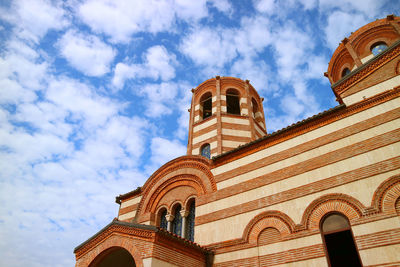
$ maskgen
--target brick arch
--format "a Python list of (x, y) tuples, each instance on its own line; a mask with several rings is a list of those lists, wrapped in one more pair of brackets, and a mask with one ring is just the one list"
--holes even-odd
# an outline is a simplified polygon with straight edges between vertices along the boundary
[(374, 193), (371, 206), (378, 210), (380, 212), (396, 213), (396, 209), (395, 204), (397, 200), (400, 196), (400, 175), (396, 175), (389, 178), (380, 184)]
[(160, 194), (166, 193), (170, 189), (180, 185), (189, 185), (196, 189), (198, 195), (217, 191), (214, 177), (210, 170), (211, 160), (205, 158), (200, 156), (191, 155), (189, 156), (183, 156), (175, 159), (167, 163), (158, 169), (145, 183), (142, 188), (143, 195), (137, 209), (137, 218), (141, 221), (148, 220), (139, 217), (147, 212), (156, 208), (153, 204), (157, 197), (161, 196)]
[(249, 243), (253, 244), (257, 244), (258, 238), (260, 234), (264, 229), (269, 228), (274, 228), (278, 230), (281, 235), (288, 235), (292, 233), (295, 225), (291, 218), (285, 214), (279, 211), (267, 211), (258, 215), (251, 220), (245, 228), (243, 235), (243, 240)]
[(196, 201), (197, 197), (198, 196), (192, 195), (188, 197), (187, 197), (185, 201), (184, 202), (184, 209), (188, 209), (189, 208), (188, 205), (192, 200)]
[(395, 70), (396, 75), (399, 75), (400, 73), (400, 61), (399, 59), (396, 65)]
[(355, 219), (360, 218), (365, 208), (361, 202), (354, 198), (350, 196), (345, 194), (340, 194), (335, 193), (322, 196), (311, 203), (306, 209), (303, 215), (301, 223), (301, 227), (304, 229), (319, 229), (319, 225), (322, 218), (327, 214), (333, 212), (337, 212), (341, 213), (347, 217), (350, 222)]
[(96, 249), (93, 249), (91, 253), (88, 253), (85, 262), (87, 262), (87, 265), (78, 265), (77, 267), (89, 266), (92, 262), (96, 260), (98, 256), (101, 256), (101, 254), (105, 253), (109, 250), (115, 248), (122, 248), (126, 250), (130, 253), (134, 260), (137, 267), (143, 267), (143, 261), (140, 253), (136, 247), (131, 242), (127, 241), (130, 240), (129, 238), (113, 235), (104, 240)]
[[(189, 186), (195, 189), (198, 195), (202, 195), (206, 193), (206, 189), (204, 185), (202, 185), (201, 180), (197, 177), (193, 175), (185, 174), (183, 175), (179, 175), (171, 178), (166, 181), (162, 184), (157, 187), (152, 194), (144, 204), (144, 211), (149, 211), (154, 213), (158, 207), (158, 203), (162, 198), (164, 196), (170, 191), (175, 188), (182, 186)], [(169, 205), (168, 210), (171, 211), (172, 205), (176, 203), (180, 203), (183, 208), (183, 203), (180, 201), (175, 201)]]

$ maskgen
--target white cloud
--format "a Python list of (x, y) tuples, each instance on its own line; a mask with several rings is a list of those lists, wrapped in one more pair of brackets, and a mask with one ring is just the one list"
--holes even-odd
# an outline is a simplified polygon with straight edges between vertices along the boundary
[(148, 172), (151, 173), (164, 164), (173, 159), (177, 157), (182, 156), (186, 154), (186, 146), (176, 140), (170, 140), (159, 137), (154, 137), (151, 142), (151, 164), (147, 166)]
[(210, 0), (211, 4), (221, 12), (226, 14), (231, 15), (233, 12), (233, 7), (229, 1), (227, 0)]
[(0, 18), (2, 18), (13, 24), (15, 28), (15, 33), (20, 37), (38, 43), (41, 38), (51, 29), (58, 30), (63, 28), (69, 24), (66, 14), (61, 5), (62, 4), (55, 5), (51, 2), (46, 0), (18, 0), (12, 2), (10, 10), (0, 10)]
[(254, 5), (256, 10), (263, 13), (272, 14), (276, 9), (276, 5), (275, 0), (256, 0), (258, 1), (254, 1)]
[(180, 45), (180, 48), (182, 52), (193, 60), (195, 64), (196, 64), (209, 69), (204, 71), (211, 73), (222, 69), (226, 63), (234, 59), (237, 55), (234, 40), (234, 32), (230, 30), (218, 29), (212, 29), (204, 27), (205, 28), (195, 28), (189, 35), (185, 37)]
[(78, 13), (83, 21), (91, 27), (94, 31), (104, 33), (112, 38), (112, 42), (121, 42), (125, 43), (129, 41), (133, 34), (140, 32), (147, 32), (156, 33), (166, 31), (174, 31), (176, 19), (182, 19), (188, 21), (196, 21), (207, 16), (206, 0), (194, 1), (177, 0), (173, 1), (169, 0), (138, 0), (133, 3), (127, 0), (118, 0), (114, 1), (108, 0), (97, 1), (89, 0), (81, 4), (78, 8)]
[(329, 15), (328, 19), (328, 23), (325, 28), (325, 39), (329, 48), (335, 50), (343, 39), (349, 36), (350, 32), (354, 31), (363, 25), (367, 23), (366, 18), (360, 14), (348, 13), (340, 11), (335, 11)]
[(148, 84), (144, 86), (139, 89), (139, 94), (146, 95), (146, 99), (149, 101), (146, 104), (146, 110), (145, 115), (151, 117), (158, 117), (171, 114), (175, 108), (175, 99), (177, 95), (179, 88), (177, 84), (173, 83), (163, 83), (159, 84)]
[(379, 14), (380, 8), (385, 5), (385, 1), (367, 0), (337, 0), (333, 1), (327, 0), (319, 0), (319, 4), (322, 11), (326, 11), (331, 10), (338, 8), (344, 12), (351, 12), (349, 13), (359, 12), (368, 18), (372, 18), (378, 14)]
[(173, 53), (169, 53), (164, 46), (157, 45), (149, 48), (144, 56), (142, 64), (134, 64), (118, 63), (115, 68), (114, 72), (114, 76), (112, 80), (112, 84), (115, 88), (120, 89), (124, 86), (125, 81), (129, 79), (140, 78), (151, 78), (155, 80), (161, 79), (163, 81), (167, 81), (175, 77), (175, 66), (177, 63), (175, 55)]
[(91, 76), (101, 76), (109, 72), (109, 67), (113, 60), (116, 53), (112, 47), (103, 42), (97, 37), (93, 35), (85, 35), (82, 33), (77, 32), (73, 30), (70, 30), (66, 33), (65, 33), (58, 43), (59, 48), (62, 55), (69, 63), (72, 66), (86, 75)]

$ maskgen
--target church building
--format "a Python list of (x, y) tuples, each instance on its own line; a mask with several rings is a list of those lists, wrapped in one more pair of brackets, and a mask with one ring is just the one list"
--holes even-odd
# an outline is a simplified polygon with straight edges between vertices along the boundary
[(268, 114), (264, 114), (262, 99), (248, 80), (218, 76), (205, 81), (192, 90), (187, 154), (168, 162), (152, 174), (143, 186), (115, 197), (119, 207), (118, 217), (89, 239), (75, 248), (76, 267), (117, 267), (230, 266), (400, 266), (400, 17), (390, 15), (361, 27), (343, 40), (333, 54), (326, 73), (338, 102), (335, 107), (272, 133), (268, 132)]

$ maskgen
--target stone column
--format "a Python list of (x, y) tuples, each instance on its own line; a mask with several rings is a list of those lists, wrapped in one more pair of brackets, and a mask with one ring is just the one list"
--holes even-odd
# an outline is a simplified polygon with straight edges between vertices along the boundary
[(182, 217), (182, 232), (181, 230), (182, 236), (183, 238), (187, 238), (187, 228), (186, 230), (187, 226), (186, 227), (187, 223), (187, 216), (189, 215), (189, 211), (187, 210), (181, 210), (180, 213)]
[(174, 219), (174, 215), (170, 214), (168, 214), (166, 215), (167, 223), (167, 231), (172, 232), (171, 226), (172, 228), (172, 222)]

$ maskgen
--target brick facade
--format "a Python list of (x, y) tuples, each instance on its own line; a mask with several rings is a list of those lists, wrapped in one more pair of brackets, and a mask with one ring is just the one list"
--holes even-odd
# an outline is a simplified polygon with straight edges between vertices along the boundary
[[(267, 134), (268, 119), (264, 115), (262, 100), (250, 82), (231, 77), (218, 77), (207, 80), (192, 90), (187, 155), (168, 162), (154, 173), (142, 187), (118, 196), (116, 201), (120, 206), (118, 217), (97, 234), (75, 249), (76, 266), (97, 266), (105, 256), (118, 248), (130, 252), (137, 266), (274, 266), (292, 264), (299, 266), (329, 266), (327, 243), (321, 229), (323, 222), (334, 213), (346, 218), (353, 241), (359, 258), (363, 266), (400, 266), (400, 32), (400, 17), (390, 16), (370, 23), (356, 31), (342, 42), (333, 54), (326, 75), (332, 83), (332, 88), (341, 105), (271, 134)], [(239, 114), (229, 114), (227, 95), (233, 88), (237, 94)], [(370, 49), (376, 42), (385, 42), (388, 48), (379, 55), (373, 56)], [(211, 116), (203, 118), (202, 99), (205, 94), (211, 102)], [(211, 159), (201, 156), (203, 145), (209, 143)], [(352, 71), (348, 76), (340, 77), (345, 67)], [(182, 228), (179, 236), (173, 233), (176, 225)], [(190, 241), (189, 231), (194, 231), (194, 242)]]

